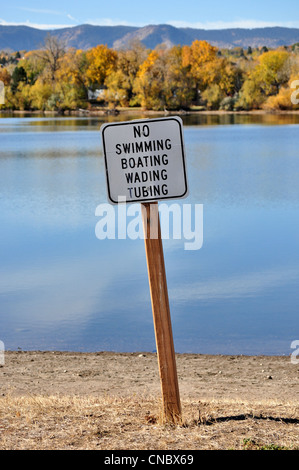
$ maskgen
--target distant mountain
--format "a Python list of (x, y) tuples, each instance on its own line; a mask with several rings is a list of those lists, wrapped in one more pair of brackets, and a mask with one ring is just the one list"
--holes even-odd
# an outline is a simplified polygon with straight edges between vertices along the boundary
[(144, 27), (114, 26), (93, 26), (88, 24), (73, 27), (46, 31), (25, 26), (0, 26), (0, 50), (9, 49), (13, 51), (22, 50), (33, 50), (41, 47), (48, 33), (56, 36), (65, 41), (67, 46), (85, 50), (100, 44), (105, 44), (109, 47), (117, 49), (126, 48), (133, 40), (139, 40), (147, 47), (152, 49), (163, 43), (169, 47), (173, 45), (189, 45), (195, 40), (205, 40), (220, 48), (246, 47), (263, 47), (274, 48), (285, 45), (291, 45), (299, 41), (299, 29), (278, 27), (273, 27), (249, 29), (243, 29), (239, 28), (218, 30), (209, 30), (186, 28), (177, 28), (170, 25), (149, 25)]
[(164, 43), (169, 46), (178, 44), (183, 45), (189, 45), (195, 40), (205, 40), (217, 47), (222, 48), (227, 48), (240, 47), (247, 48), (248, 46), (255, 47), (261, 47), (266, 46), (270, 48), (277, 48), (278, 46), (291, 45), (299, 41), (299, 29), (283, 28), (279, 27), (248, 29), (234, 28), (236, 29), (209, 30), (186, 28), (178, 28), (168, 25), (155, 25), (151, 26), (147, 26), (129, 32), (123, 37), (114, 43), (115, 48), (125, 47), (131, 41), (135, 39), (140, 39), (148, 48), (154, 48), (159, 44)]

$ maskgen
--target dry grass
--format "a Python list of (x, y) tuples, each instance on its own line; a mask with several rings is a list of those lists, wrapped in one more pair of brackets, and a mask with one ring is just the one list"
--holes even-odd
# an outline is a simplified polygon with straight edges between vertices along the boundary
[(183, 424), (179, 426), (162, 423), (160, 402), (155, 398), (134, 395), (128, 399), (119, 397), (63, 396), (30, 396), (14, 397), (9, 395), (0, 398), (0, 450), (28, 450), (73, 449), (142, 450), (253, 449), (298, 449), (299, 422), (298, 418), (298, 407), (287, 403), (283, 404), (276, 401), (252, 403), (229, 400), (213, 400), (202, 402), (188, 400), (182, 401), (183, 413)]

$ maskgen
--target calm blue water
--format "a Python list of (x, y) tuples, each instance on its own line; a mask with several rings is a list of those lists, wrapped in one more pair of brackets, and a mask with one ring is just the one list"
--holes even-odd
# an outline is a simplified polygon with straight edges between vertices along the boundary
[[(0, 118), (0, 338), (8, 349), (96, 351), (101, 350), (128, 351), (154, 351), (155, 343), (144, 246), (143, 240), (98, 240), (95, 235), (95, 208), (106, 200), (103, 156), (99, 129), (104, 119), (27, 117), (23, 118)], [(290, 343), (299, 338), (298, 310), (299, 304), (299, 117), (204, 116), (184, 118), (184, 127), (190, 194), (184, 202), (204, 205), (204, 245), (199, 251), (184, 251), (184, 241), (168, 240), (163, 241), (175, 345), (176, 352), (236, 354), (291, 354)]]

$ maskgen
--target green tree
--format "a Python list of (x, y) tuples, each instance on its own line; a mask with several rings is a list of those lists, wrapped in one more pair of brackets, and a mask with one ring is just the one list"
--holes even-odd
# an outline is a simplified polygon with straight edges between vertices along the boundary
[(40, 54), (35, 52), (37, 51), (30, 51), (24, 55), (24, 59), (20, 60), (19, 65), (23, 67), (25, 69), (27, 77), (27, 80), (29, 84), (33, 85), (37, 79), (41, 74), (43, 71), (45, 67), (45, 63), (43, 59), (38, 55)]
[(265, 100), (265, 97), (258, 83), (254, 79), (247, 78), (244, 82), (239, 94), (239, 98), (236, 103), (236, 108), (248, 110), (253, 109), (259, 109), (262, 105)]
[(15, 93), (17, 91), (18, 87), (21, 82), (27, 82), (27, 75), (25, 70), (24, 67), (20, 66), (21, 67), (15, 67), (11, 77), (11, 89), (12, 93)]
[(208, 108), (214, 110), (219, 109), (221, 103), (225, 96), (224, 92), (223, 92), (218, 84), (212, 84), (203, 91), (202, 95), (202, 99)]

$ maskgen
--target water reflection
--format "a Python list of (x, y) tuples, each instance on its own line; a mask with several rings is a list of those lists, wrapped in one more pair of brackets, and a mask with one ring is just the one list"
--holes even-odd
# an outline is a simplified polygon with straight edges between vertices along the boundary
[[(97, 240), (94, 232), (96, 223), (95, 210), (98, 204), (106, 201), (105, 179), (99, 128), (106, 118), (43, 118), (36, 117), (0, 119), (0, 259), (0, 337), (8, 349), (14, 349), (113, 350), (121, 351), (154, 350), (155, 346), (143, 240)], [(204, 247), (197, 252), (184, 251), (184, 240), (164, 240), (164, 248), (176, 350), (182, 352), (261, 354), (290, 354), (290, 344), (298, 335), (299, 226), (298, 217), (299, 192), (298, 129), (298, 116), (248, 115), (184, 116), (186, 149), (190, 194), (185, 202), (204, 204)], [(128, 116), (116, 117), (126, 120)]]
[[(168, 113), (143, 112), (138, 110), (127, 113), (123, 112), (116, 115), (111, 114), (94, 116), (95, 115), (85, 116), (69, 116), (61, 117), (57, 116), (47, 117), (43, 115), (31, 115), (27, 113), (25, 118), (17, 118), (13, 115), (6, 114), (0, 111), (0, 117), (1, 121), (0, 132), (6, 124), (8, 130), (12, 126), (24, 129), (34, 127), (35, 132), (37, 127), (50, 128), (54, 126), (57, 132), (62, 131), (67, 127), (75, 130), (79, 127), (99, 127), (102, 123), (123, 121), (135, 119), (145, 119), (159, 117), (168, 117)], [(258, 112), (249, 113), (243, 112), (239, 113), (217, 112), (203, 112), (193, 113), (183, 112), (180, 116), (186, 126), (197, 126), (201, 125), (206, 126), (231, 125), (294, 125), (299, 124), (299, 112), (270, 113)]]

